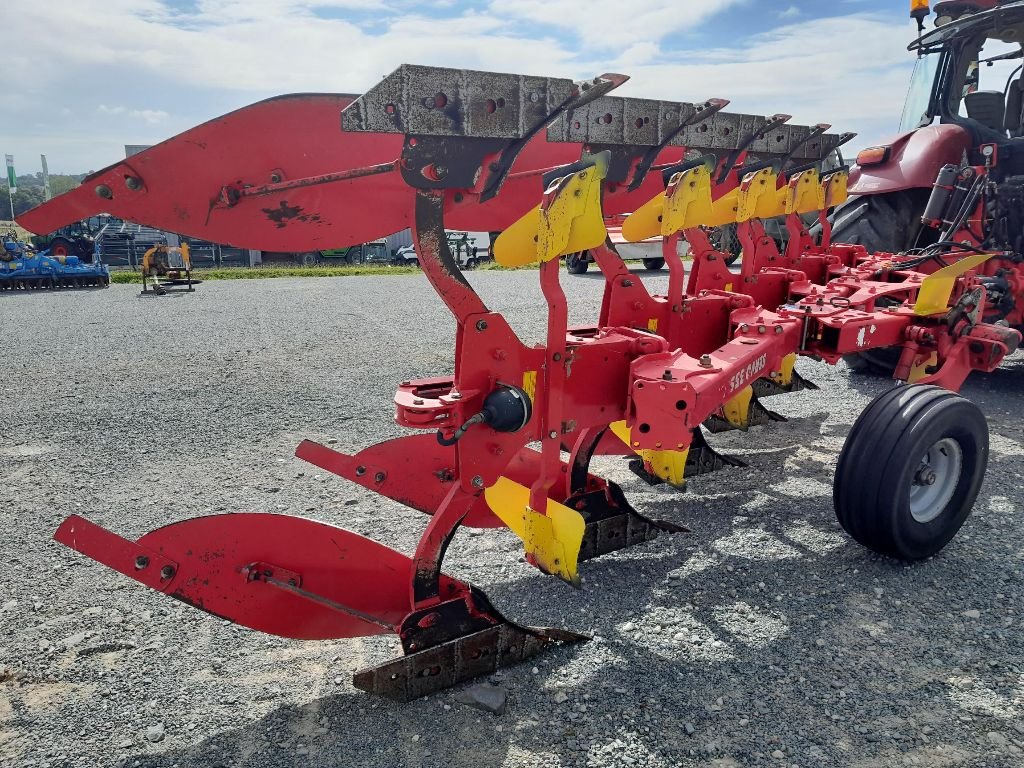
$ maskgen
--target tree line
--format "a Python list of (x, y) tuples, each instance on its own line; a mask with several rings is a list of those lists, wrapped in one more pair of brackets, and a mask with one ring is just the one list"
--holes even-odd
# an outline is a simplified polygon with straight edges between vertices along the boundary
[[(43, 202), (43, 176), (40, 171), (33, 174), (17, 175), (16, 191), (13, 196), (14, 213), (16, 217)], [(69, 175), (65, 174), (50, 174), (49, 178), (52, 195), (56, 196), (78, 186), (86, 174)], [(0, 218), (5, 219), (11, 214), (8, 199), (8, 185), (4, 176), (3, 181), (0, 185)]]

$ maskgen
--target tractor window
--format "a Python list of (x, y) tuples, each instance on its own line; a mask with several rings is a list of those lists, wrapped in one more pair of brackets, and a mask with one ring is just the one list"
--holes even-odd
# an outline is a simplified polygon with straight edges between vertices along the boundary
[(934, 82), (940, 61), (940, 55), (936, 53), (919, 58), (915, 66), (907, 96), (900, 124), (900, 132), (908, 131), (931, 122), (932, 116), (930, 108)]
[[(1019, 44), (1010, 44), (995, 40), (988, 40), (975, 59), (969, 63), (964, 83), (962, 96), (978, 91), (989, 91), (1005, 93), (1008, 81), (1013, 74), (1016, 78), (1015, 72), (1020, 66), (1021, 59), (1017, 57), (988, 62), (984, 60), (1004, 55), (1018, 53), (1022, 50)], [(957, 112), (964, 117), (968, 116), (962, 98)]]

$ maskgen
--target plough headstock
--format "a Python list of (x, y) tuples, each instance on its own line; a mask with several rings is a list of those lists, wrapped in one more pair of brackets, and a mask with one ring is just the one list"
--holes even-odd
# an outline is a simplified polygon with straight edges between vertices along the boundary
[[(957, 386), (971, 368), (992, 369), (1019, 340), (1017, 332), (980, 322), (984, 291), (968, 265), (927, 278), (902, 257), (829, 243), (825, 217), (821, 241), (809, 234), (800, 216), (844, 198), (845, 171), (824, 168), (824, 161), (851, 135), (826, 133), (828, 125), (794, 126), (786, 115), (727, 114), (720, 99), (697, 104), (607, 97), (625, 77), (611, 74), (575, 85), (567, 80), (404, 66), (359, 98), (307, 96), (270, 100), (207, 124), (93, 176), (85, 186), (30, 213), (25, 220), (50, 223), (101, 198), (108, 210), (155, 223), (177, 220), (180, 231), (269, 247), (337, 245), (411, 226), (423, 272), (457, 320), (454, 373), (400, 384), (394, 400), (398, 424), (423, 433), (394, 439), (349, 455), (306, 441), (295, 451), (298, 457), (430, 516), (415, 553), (407, 556), (347, 531), (288, 516), (223, 515), (175, 523), (131, 543), (74, 515), (57, 531), (56, 539), (155, 589), (252, 628), (292, 637), (342, 637), (395, 632), (406, 656), (356, 675), (356, 686), (396, 698), (413, 698), (527, 658), (550, 644), (584, 639), (571, 631), (517, 626), (503, 617), (480, 591), (440, 570), (445, 551), (461, 526), (508, 527), (522, 539), (528, 562), (579, 587), (578, 563), (682, 528), (638, 514), (618, 486), (589, 472), (595, 454), (630, 455), (640, 477), (681, 487), (689, 477), (741, 464), (713, 451), (703, 434), (783, 420), (762, 405), (762, 397), (812, 388), (793, 368), (799, 354), (835, 362), (844, 354), (877, 346), (903, 345), (900, 377)], [(471, 230), (505, 229), (495, 251), (504, 264), (536, 263), (547, 312), (547, 332), (542, 345), (524, 345), (501, 315), (488, 310), (449, 254), (444, 227), (454, 221)], [(665, 296), (651, 295), (607, 243), (603, 213), (632, 213), (622, 232), (661, 239), (670, 282)], [(568, 301), (559, 281), (559, 255), (581, 250), (593, 253), (605, 277), (605, 296), (595, 325), (569, 328)], [(852, 535), (887, 554), (926, 558), (956, 532), (917, 530), (912, 549), (882, 526), (867, 538), (859, 521)], [(707, 227), (735, 223), (745, 247), (739, 275), (727, 270), (708, 237)], [(783, 250), (766, 234), (764, 218), (784, 217), (790, 240)], [(961, 524), (981, 481), (970, 478), (949, 526)], [(288, 142), (270, 121), (294, 109)], [(923, 458), (914, 453), (900, 471), (917, 479)], [(687, 239), (693, 263), (687, 276), (677, 246)], [(247, 154), (237, 136), (253, 137), (259, 148)]]

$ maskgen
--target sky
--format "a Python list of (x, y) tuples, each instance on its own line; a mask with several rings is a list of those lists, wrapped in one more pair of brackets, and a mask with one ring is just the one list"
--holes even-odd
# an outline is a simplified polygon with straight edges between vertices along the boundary
[(895, 133), (914, 58), (905, 48), (916, 32), (905, 0), (494, 0), (490, 2), (378, 0), (5, 0), (2, 99), (5, 114), (0, 126), (0, 152), (14, 155), (18, 173), (41, 171), (39, 155), (45, 153), (52, 173), (78, 173), (99, 169), (124, 157), (123, 144), (153, 144), (212, 118), (267, 97), (294, 92), (362, 92), (403, 62), (581, 79), (605, 72), (620, 72), (632, 76), (619, 95), (695, 102), (714, 97), (731, 99), (730, 111), (759, 114), (788, 113), (797, 124), (831, 123), (837, 131), (858, 131), (851, 149), (872, 145)]

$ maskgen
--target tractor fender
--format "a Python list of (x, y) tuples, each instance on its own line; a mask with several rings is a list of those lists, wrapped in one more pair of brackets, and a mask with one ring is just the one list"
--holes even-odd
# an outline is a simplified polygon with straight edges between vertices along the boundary
[(972, 144), (970, 134), (963, 128), (953, 124), (938, 124), (920, 128), (901, 134), (894, 139), (882, 145), (890, 147), (889, 158), (883, 163), (863, 167), (856, 164), (851, 170), (849, 180), (849, 191), (850, 195), (881, 194), (915, 188), (930, 188), (934, 183), (939, 170), (945, 164), (961, 165), (965, 152)]

